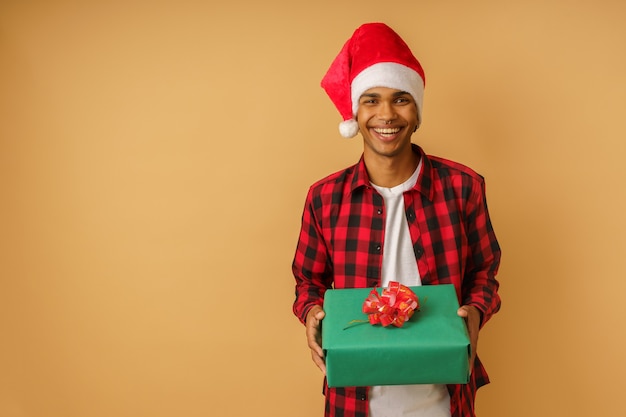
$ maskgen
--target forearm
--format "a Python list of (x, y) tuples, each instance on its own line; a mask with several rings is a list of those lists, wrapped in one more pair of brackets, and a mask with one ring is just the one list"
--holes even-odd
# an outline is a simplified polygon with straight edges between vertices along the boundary
[(306, 315), (313, 306), (317, 305), (322, 306), (324, 295), (327, 289), (331, 287), (333, 274), (329, 266), (329, 255), (320, 225), (313, 207), (311, 194), (308, 194), (305, 206), (299, 238), (292, 266), (292, 270), (295, 281), (295, 300), (293, 306), (294, 313), (303, 324), (306, 319)]
[(488, 211), (483, 186), (474, 198), (476, 203), (470, 217), (468, 233), (469, 254), (462, 286), (462, 304), (474, 306), (481, 312), (481, 328), (500, 308), (501, 301), (498, 293), (499, 283), (496, 277), (499, 268), (501, 256), (501, 250), (491, 223)]
[(317, 277), (305, 276), (294, 262), (293, 272), (296, 281), (295, 292), (295, 300), (293, 306), (293, 312), (304, 325), (308, 312), (315, 306), (323, 306), (323, 301), (324, 295), (329, 286), (323, 278)]
[(481, 317), (480, 323), (481, 327), (500, 309), (501, 302), (498, 292), (499, 284), (495, 277), (495, 274), (482, 271), (474, 275), (465, 279), (463, 285), (463, 292), (462, 304), (476, 307), (480, 313)]

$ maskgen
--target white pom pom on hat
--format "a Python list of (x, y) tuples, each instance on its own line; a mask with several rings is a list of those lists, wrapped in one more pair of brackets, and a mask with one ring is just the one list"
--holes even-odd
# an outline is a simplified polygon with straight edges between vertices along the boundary
[(358, 107), (358, 101), (363, 92), (373, 87), (384, 87), (396, 89), (408, 92), (416, 101), (419, 121), (421, 121), (425, 80), (424, 72), (419, 62), (414, 56), (407, 45), (396, 32), (384, 23), (368, 23), (359, 27), (345, 44), (331, 65), (321, 82), (322, 86), (338, 110), (343, 119), (339, 127), (340, 133), (343, 137), (350, 138), (356, 136), (359, 130), (357, 122), (355, 118)]
[(353, 118), (344, 121), (339, 124), (339, 129), (341, 136), (347, 138), (351, 138), (357, 135), (359, 131), (359, 127), (357, 121)]

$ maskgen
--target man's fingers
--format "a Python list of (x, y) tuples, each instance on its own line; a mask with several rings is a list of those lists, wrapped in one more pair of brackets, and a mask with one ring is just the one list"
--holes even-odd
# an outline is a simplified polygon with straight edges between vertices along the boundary
[(306, 334), (308, 346), (311, 350), (312, 359), (324, 374), (326, 370), (325, 365), (324, 355), (322, 347), (321, 326), (321, 322), (325, 316), (323, 309), (318, 306), (314, 306), (307, 316), (306, 325)]
[(475, 307), (467, 306), (461, 306), (458, 310), (457, 314), (464, 318), (467, 326), (470, 339), (471, 348), (471, 352), (469, 360), (470, 374), (472, 371), (477, 349), (478, 338), (480, 322), (480, 314)]
[(309, 348), (313, 351), (319, 356), (323, 356), (323, 351), (321, 345), (321, 339), (318, 338), (315, 334), (311, 334), (307, 333), (307, 340)]
[(313, 362), (317, 365), (320, 370), (326, 375), (326, 370), (325, 361), (323, 357), (318, 355), (313, 349), (311, 352)]

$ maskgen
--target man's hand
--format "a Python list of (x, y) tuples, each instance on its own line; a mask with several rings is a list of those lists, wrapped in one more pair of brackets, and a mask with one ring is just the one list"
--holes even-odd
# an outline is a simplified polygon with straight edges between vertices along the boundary
[(477, 348), (478, 339), (478, 335), (480, 327), (481, 315), (480, 311), (474, 306), (464, 305), (459, 308), (457, 312), (459, 316), (464, 318), (465, 320), (469, 335), (471, 348), (470, 360), (469, 365), (470, 373), (472, 372)]
[(326, 371), (325, 361), (323, 351), (321, 346), (322, 342), (321, 327), (321, 322), (325, 315), (323, 309), (319, 306), (314, 306), (307, 314), (305, 326), (306, 326), (306, 334), (308, 345), (311, 350), (312, 360), (320, 369), (325, 375)]

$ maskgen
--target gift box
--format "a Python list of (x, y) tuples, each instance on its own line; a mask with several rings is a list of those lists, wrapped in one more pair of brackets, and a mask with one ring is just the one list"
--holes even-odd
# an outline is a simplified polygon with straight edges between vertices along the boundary
[[(371, 288), (328, 290), (325, 295), (324, 308), (326, 315), (322, 323), (322, 346), (325, 352), (327, 382), (330, 387), (415, 384), (462, 384), (468, 382), (470, 345), (467, 329), (463, 319), (456, 314), (459, 307), (454, 285), (440, 285), (409, 287), (419, 298), (420, 307), (402, 327), (373, 325), (368, 322), (368, 316), (362, 310), (363, 303), (371, 292)], [(383, 289), (376, 289), (380, 294)]]

